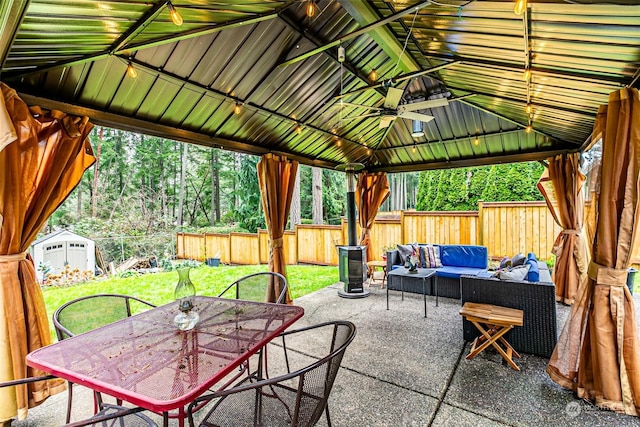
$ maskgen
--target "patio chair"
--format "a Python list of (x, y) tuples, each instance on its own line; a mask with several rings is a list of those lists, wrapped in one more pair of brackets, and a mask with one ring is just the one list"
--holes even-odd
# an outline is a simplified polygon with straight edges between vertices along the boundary
[(233, 288), (235, 288), (235, 299), (239, 299), (260, 302), (265, 302), (267, 297), (267, 291), (270, 281), (274, 280), (274, 285), (277, 290), (277, 284), (281, 284), (282, 290), (275, 302), (281, 304), (286, 302), (286, 294), (288, 285), (285, 277), (281, 274), (273, 272), (259, 272), (242, 277), (231, 284), (217, 296), (222, 297), (227, 294)]
[[(108, 404), (103, 404), (99, 412), (87, 419), (73, 423), (72, 426), (93, 426), (108, 427), (112, 426), (125, 427), (158, 427), (156, 423), (144, 414), (139, 413), (143, 408), (126, 408), (121, 406)], [(0, 388), (17, 386), (57, 378), (52, 375), (44, 375), (46, 376), (24, 378), (5, 382), (0, 382)], [(119, 411), (128, 411), (125, 415), (119, 414)]]
[[(101, 327), (132, 315), (132, 307), (146, 309), (155, 307), (154, 305), (133, 296), (116, 294), (98, 294), (82, 297), (69, 301), (58, 308), (53, 315), (53, 320), (58, 340), (69, 338), (75, 335)], [(70, 422), (71, 417), (73, 390), (71, 381), (69, 382), (68, 393), (68, 401), (66, 423)], [(100, 395), (96, 394), (96, 409), (101, 403)]]
[[(200, 426), (214, 427), (268, 426), (299, 427), (315, 425), (325, 412), (327, 419), (327, 425), (331, 426), (328, 405), (328, 398), (338, 372), (344, 352), (355, 336), (356, 331), (354, 323), (346, 321), (333, 321), (282, 333), (283, 342), (282, 346), (270, 346), (282, 351), (283, 357), (277, 361), (285, 367), (287, 373), (273, 378), (246, 378), (232, 388), (199, 397), (188, 406), (187, 410), (190, 426), (194, 427), (193, 411), (204, 403), (208, 403), (215, 399), (215, 403), (201, 421)], [(292, 360), (302, 360), (305, 364), (311, 356), (313, 362), (295, 371), (291, 371)], [(305, 352), (298, 352), (287, 347), (287, 341), (298, 342)], [(321, 337), (321, 345), (309, 347), (311, 343), (318, 343)]]
[[(267, 292), (270, 280), (273, 280), (276, 288), (278, 283), (281, 284), (282, 289), (275, 303), (282, 304), (286, 303), (286, 294), (288, 286), (286, 278), (281, 274), (273, 272), (260, 272), (245, 276), (232, 283), (219, 294), (218, 297), (228, 296), (232, 293), (231, 289), (235, 289), (235, 299), (239, 299), (260, 302), (265, 302), (267, 298)], [(257, 354), (258, 362), (258, 367), (256, 372), (250, 372), (249, 359), (239, 368), (240, 374), (232, 379), (233, 382), (239, 377), (242, 372), (247, 371), (250, 376), (255, 376), (262, 368), (262, 350)]]

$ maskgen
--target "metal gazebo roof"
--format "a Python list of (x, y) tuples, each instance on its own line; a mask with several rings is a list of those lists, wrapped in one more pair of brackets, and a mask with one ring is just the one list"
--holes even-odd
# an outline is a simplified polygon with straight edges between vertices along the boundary
[[(93, 123), (188, 142), (259, 155), (269, 152), (284, 154), (303, 163), (328, 168), (351, 162), (362, 162), (368, 170), (405, 171), (542, 159), (558, 153), (578, 150), (588, 144), (598, 106), (606, 103), (610, 91), (637, 84), (640, 64), (640, 5), (631, 1), (606, 2), (529, 1), (524, 15), (515, 15), (513, 1), (322, 0), (318, 1), (236, 0), (3, 0), (0, 6), (0, 79), (16, 89), (28, 103), (90, 117)], [(353, 105), (382, 106), (388, 86), (404, 89), (402, 104), (444, 97), (455, 100), (445, 106), (419, 111), (436, 118), (424, 125), (424, 136), (413, 138), (411, 122), (398, 117), (389, 128), (379, 128), (379, 116), (358, 117), (373, 111)], [(170, 18), (171, 5), (183, 17), (183, 25), (175, 25)], [(338, 61), (338, 47), (345, 47), (346, 61)], [(312, 2), (316, 13), (310, 18), (304, 13)], [(138, 72), (134, 79), (127, 73), (128, 63)], [(369, 80), (372, 69), (380, 76), (375, 84)], [(531, 78), (522, 78), (527, 68)]]

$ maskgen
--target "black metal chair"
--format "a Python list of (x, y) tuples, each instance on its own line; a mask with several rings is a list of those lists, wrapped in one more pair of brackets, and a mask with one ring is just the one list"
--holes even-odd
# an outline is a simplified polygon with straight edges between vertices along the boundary
[[(82, 297), (69, 301), (58, 308), (53, 315), (53, 320), (58, 340), (62, 340), (109, 324), (132, 315), (132, 309), (148, 309), (156, 306), (133, 296), (117, 294), (97, 294)], [(70, 422), (71, 417), (73, 390), (71, 381), (68, 387), (68, 401), (66, 423)], [(100, 395), (96, 393), (96, 407), (103, 405)]]
[[(190, 426), (194, 426), (193, 411), (204, 403), (217, 400), (198, 425), (209, 427), (239, 427), (248, 426), (291, 427), (314, 426), (325, 412), (328, 424), (331, 427), (328, 405), (328, 399), (346, 349), (355, 337), (356, 329), (353, 323), (346, 321), (334, 321), (282, 333), (282, 346), (270, 344), (270, 348), (277, 348), (283, 352), (283, 357), (277, 362), (284, 366), (285, 374), (272, 378), (260, 378), (248, 377), (233, 387), (200, 397), (190, 404), (187, 410)], [(313, 357), (315, 361), (295, 371), (291, 371), (292, 359), (297, 358), (308, 362), (308, 357)], [(301, 340), (302, 352), (297, 352), (287, 347), (287, 342)], [(326, 338), (318, 348), (310, 348), (309, 342), (318, 343), (318, 337)]]
[[(109, 427), (113, 426), (124, 427), (158, 427), (156, 423), (144, 414), (138, 413), (143, 409), (139, 408), (127, 408), (117, 405), (103, 404), (98, 412), (90, 418), (73, 423), (69, 426), (92, 426)], [(0, 388), (25, 385), (36, 382), (54, 379), (55, 377), (51, 375), (32, 377), (3, 382), (0, 382)]]
[(235, 299), (239, 299), (260, 302), (265, 302), (267, 299), (267, 292), (269, 284), (272, 280), (275, 289), (282, 288), (275, 303), (285, 303), (288, 284), (286, 278), (281, 274), (273, 272), (259, 272), (242, 277), (231, 284), (217, 296), (222, 297), (230, 294), (230, 289), (235, 288)]

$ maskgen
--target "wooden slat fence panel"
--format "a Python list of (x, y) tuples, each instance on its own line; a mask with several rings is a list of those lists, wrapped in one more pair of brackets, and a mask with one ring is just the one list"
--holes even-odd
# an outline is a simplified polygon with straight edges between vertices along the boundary
[(405, 211), (403, 216), (404, 228), (405, 243), (415, 242), (420, 243), (453, 244), (479, 244), (477, 235), (478, 219), (478, 211), (442, 212)]
[[(413, 242), (447, 244), (471, 244), (487, 246), (490, 257), (512, 256), (519, 252), (533, 252), (541, 259), (550, 259), (554, 242), (561, 229), (554, 221), (544, 202), (483, 202), (478, 211), (462, 212), (431, 212), (403, 211), (398, 215), (380, 214), (371, 231), (371, 244), (373, 248), (374, 259), (381, 259), (382, 247)], [(214, 234), (201, 235), (190, 233), (176, 233), (176, 251), (178, 258), (189, 258), (203, 261), (219, 252), (223, 262), (234, 264), (268, 264), (268, 236), (264, 229), (255, 234), (246, 233)], [(295, 231), (287, 231), (284, 236), (285, 262), (289, 264), (303, 263), (323, 265), (337, 265), (338, 258), (335, 246), (347, 244), (347, 222), (344, 218), (339, 225), (297, 225)], [(632, 258), (635, 264), (640, 263), (640, 248), (636, 248)], [(358, 239), (360, 231), (358, 226)]]
[(342, 238), (342, 226), (320, 225), (296, 225), (297, 241), (298, 263), (305, 263), (323, 265), (338, 265), (338, 256), (336, 246), (344, 244)]
[(206, 257), (211, 258), (219, 255), (221, 262), (226, 263), (230, 263), (231, 257), (230, 235), (226, 234), (210, 233), (205, 233), (205, 241)]
[(231, 251), (230, 262), (232, 264), (255, 265), (260, 264), (260, 252), (258, 236), (257, 234), (247, 233), (230, 233), (230, 247)]
[(496, 258), (513, 255), (520, 252), (525, 253), (534, 252), (539, 259), (550, 259), (554, 241), (561, 229), (554, 221), (544, 202), (483, 202), (483, 226), (484, 245), (488, 247), (489, 255)]

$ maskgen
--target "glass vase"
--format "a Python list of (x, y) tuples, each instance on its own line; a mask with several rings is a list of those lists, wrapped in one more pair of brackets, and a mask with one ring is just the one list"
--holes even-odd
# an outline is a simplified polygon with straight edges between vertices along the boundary
[(188, 267), (177, 268), (178, 276), (178, 282), (174, 292), (174, 296), (178, 303), (179, 312), (174, 318), (174, 325), (179, 329), (185, 331), (193, 329), (196, 325), (199, 319), (199, 315), (193, 308), (193, 301), (195, 294), (195, 287), (191, 281), (189, 275), (190, 268)]

